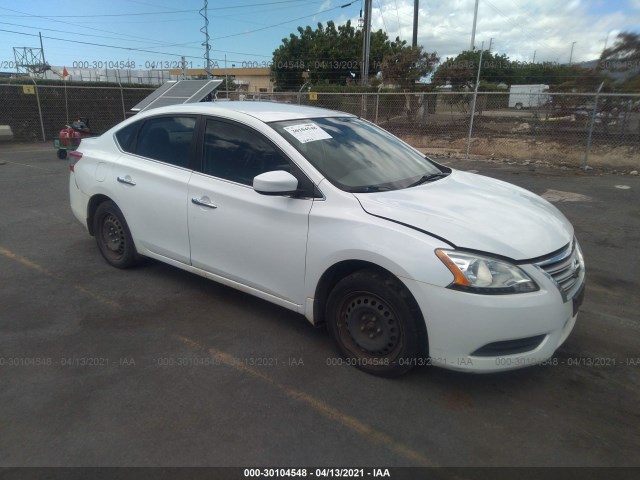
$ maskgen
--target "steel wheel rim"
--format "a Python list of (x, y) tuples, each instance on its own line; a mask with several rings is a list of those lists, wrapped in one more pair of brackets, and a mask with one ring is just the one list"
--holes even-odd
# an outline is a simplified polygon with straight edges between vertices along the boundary
[(107, 251), (115, 255), (119, 256), (124, 253), (125, 245), (125, 235), (123, 226), (119, 219), (114, 214), (109, 214), (104, 217), (102, 224), (101, 234), (102, 244), (106, 247)]
[(347, 297), (342, 303), (339, 314), (338, 331), (343, 344), (352, 352), (360, 356), (381, 357), (393, 357), (401, 348), (403, 341), (403, 331), (395, 310), (386, 302), (378, 296), (368, 292), (355, 292)]

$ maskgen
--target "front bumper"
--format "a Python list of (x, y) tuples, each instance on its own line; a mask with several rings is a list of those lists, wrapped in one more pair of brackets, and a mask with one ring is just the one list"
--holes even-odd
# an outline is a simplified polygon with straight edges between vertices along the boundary
[(584, 287), (584, 272), (579, 280), (579, 284), (570, 297), (563, 296), (551, 279), (533, 265), (522, 267), (540, 286), (540, 291), (524, 294), (502, 295), (482, 295), (457, 291), (412, 280), (403, 280), (418, 302), (424, 317), (428, 334), (429, 348), (429, 363), (449, 369), (481, 373), (515, 369), (547, 362), (567, 338), (575, 325)]

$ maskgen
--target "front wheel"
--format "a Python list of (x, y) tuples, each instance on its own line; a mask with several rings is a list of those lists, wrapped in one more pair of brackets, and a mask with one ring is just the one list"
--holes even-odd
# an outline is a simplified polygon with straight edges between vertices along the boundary
[(96, 241), (99, 249), (106, 261), (113, 266), (119, 268), (127, 268), (136, 264), (138, 260), (138, 255), (127, 224), (122, 213), (115, 203), (111, 201), (105, 201), (97, 207), (94, 217), (94, 229)]
[(420, 352), (420, 335), (427, 335), (418, 323), (423, 321), (416, 303), (407, 289), (393, 275), (373, 270), (361, 270), (350, 275), (338, 282), (329, 296), (327, 304), (327, 320), (328, 328), (335, 340), (339, 350), (349, 364), (371, 374), (388, 377), (394, 377), (405, 373), (412, 369)]

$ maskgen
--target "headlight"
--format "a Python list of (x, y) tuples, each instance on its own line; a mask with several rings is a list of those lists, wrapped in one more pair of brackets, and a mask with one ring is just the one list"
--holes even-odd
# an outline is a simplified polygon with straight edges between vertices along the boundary
[(491, 294), (527, 293), (539, 290), (538, 285), (522, 270), (516, 266), (501, 260), (463, 252), (439, 249), (434, 252), (454, 276), (454, 282), (448, 287), (472, 293)]

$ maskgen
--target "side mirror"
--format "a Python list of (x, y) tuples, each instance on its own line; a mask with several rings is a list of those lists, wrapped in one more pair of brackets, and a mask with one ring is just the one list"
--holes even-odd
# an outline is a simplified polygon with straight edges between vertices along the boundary
[(253, 189), (258, 193), (265, 195), (271, 195), (275, 196), (280, 195), (291, 195), (297, 192), (298, 184), (298, 180), (291, 174), (282, 170), (277, 170), (264, 173), (257, 176), (253, 179)]

